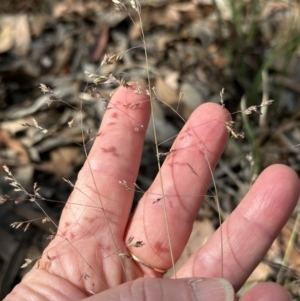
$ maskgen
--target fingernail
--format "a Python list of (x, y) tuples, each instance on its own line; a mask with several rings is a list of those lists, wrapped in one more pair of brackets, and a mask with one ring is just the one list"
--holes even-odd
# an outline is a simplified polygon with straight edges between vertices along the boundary
[(199, 279), (190, 281), (189, 284), (193, 291), (195, 298), (195, 300), (200, 301), (233, 301), (234, 299), (234, 292), (233, 288), (229, 282), (227, 280), (219, 278), (217, 279), (208, 279), (199, 278)]

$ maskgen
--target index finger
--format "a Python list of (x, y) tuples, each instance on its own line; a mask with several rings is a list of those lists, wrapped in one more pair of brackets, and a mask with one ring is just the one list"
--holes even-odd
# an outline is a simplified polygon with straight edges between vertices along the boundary
[(100, 232), (107, 231), (107, 222), (111, 224), (113, 234), (123, 238), (123, 233), (131, 209), (133, 196), (133, 191), (123, 189), (125, 188), (118, 183), (124, 179), (129, 183), (135, 182), (137, 176), (142, 150), (143, 142), (149, 119), (150, 109), (149, 98), (145, 95), (135, 94), (133, 87), (125, 88), (121, 87), (116, 91), (108, 105), (97, 137), (85, 163), (79, 174), (75, 188), (68, 201), (63, 211), (60, 224), (60, 228), (62, 231), (71, 224), (77, 224), (77, 229), (76, 237), (80, 239), (80, 235), (96, 235)]

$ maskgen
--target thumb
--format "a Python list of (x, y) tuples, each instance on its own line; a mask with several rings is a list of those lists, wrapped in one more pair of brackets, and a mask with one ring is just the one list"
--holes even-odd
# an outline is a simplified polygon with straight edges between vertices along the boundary
[(227, 280), (223, 279), (190, 278), (176, 279), (141, 278), (137, 279), (137, 280), (125, 283), (114, 288), (112, 288), (83, 300), (81, 301), (98, 301), (102, 300), (117, 301), (147, 301), (145, 300), (166, 301), (170, 300), (175, 301), (189, 300), (202, 301), (234, 301), (234, 291), (231, 285)]

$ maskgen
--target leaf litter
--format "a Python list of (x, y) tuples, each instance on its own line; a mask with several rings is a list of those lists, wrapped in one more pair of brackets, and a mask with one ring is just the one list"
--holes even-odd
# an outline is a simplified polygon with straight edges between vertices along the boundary
[[(226, 0), (212, 1), (208, 0), (188, 1), (147, 0), (142, 2), (141, 14), (146, 38), (149, 61), (150, 78), (156, 88), (157, 102), (155, 106), (159, 142), (175, 136), (184, 123), (174, 112), (178, 112), (186, 120), (199, 104), (209, 101), (220, 103), (220, 91), (223, 105), (231, 112), (239, 111), (243, 94), (247, 97), (248, 113), (257, 112), (250, 116), (251, 131), (255, 134), (255, 149), (250, 145), (247, 131), (243, 140), (231, 139), (215, 172), (215, 178), (224, 218), (230, 214), (252, 183), (259, 171), (273, 163), (289, 164), (300, 175), (300, 132), (299, 128), (300, 120), (299, 84), (300, 80), (300, 43), (292, 37), (299, 37), (299, 27), (296, 18), (299, 11), (297, 1), (264, 1), (261, 7), (254, 7), (257, 1), (239, 1), (236, 7), (231, 7)], [(58, 202), (46, 202), (46, 209), (55, 221), (59, 220), (62, 204), (67, 198), (72, 188), (62, 177), (74, 183), (85, 158), (79, 155), (82, 148), (81, 130), (76, 126), (78, 95), (85, 100), (82, 110), (86, 145), (89, 150), (102, 118), (106, 105), (101, 99), (107, 101), (111, 92), (105, 85), (100, 85), (92, 98), (84, 89), (93, 79), (87, 74), (98, 74), (98, 69), (105, 57), (107, 62), (101, 68), (101, 74), (112, 74), (129, 81), (146, 80), (143, 51), (140, 39), (141, 29), (138, 22), (128, 22), (126, 14), (117, 12), (110, 1), (45, 1), (43, 6), (32, 0), (22, 3), (16, 1), (0, 4), (0, 109), (0, 164), (9, 166), (23, 187), (30, 190), (35, 182), (39, 184), (41, 195)], [(15, 207), (9, 200), (1, 207), (0, 220), (1, 241), (6, 241), (5, 248), (0, 251), (0, 260), (3, 267), (0, 272), (0, 280), (6, 279), (6, 285), (1, 287), (1, 297), (5, 296), (24, 273), (19, 267), (40, 253), (47, 244), (48, 226), (40, 222), (32, 222), (25, 230), (22, 221), (33, 220), (45, 217), (37, 209), (22, 201), (23, 197), (18, 192), (12, 193), (11, 188), (4, 179), (5, 171), (0, 171), (0, 190), (1, 200), (8, 200), (12, 197), (20, 203)], [(289, 280), (288, 289), (296, 297), (295, 284), (299, 279), (299, 239), (297, 235), (284, 269), (279, 265), (288, 246), (288, 241), (297, 219), (298, 207), (272, 246), (265, 259), (249, 278), (250, 283), (274, 278), (281, 271), (282, 279)], [(157, 172), (153, 138), (149, 130), (146, 140), (139, 175), (136, 184), (140, 191), (146, 191)], [(194, 226), (201, 223), (202, 232), (191, 235), (191, 242), (182, 255), (189, 254), (196, 239), (207, 240), (218, 225), (218, 217), (210, 199), (199, 212)], [(259, 125), (262, 99), (266, 93), (275, 103), (268, 109), (264, 126)], [(234, 123), (229, 125), (231, 133), (242, 133), (242, 118), (237, 114), (233, 114)], [(172, 140), (160, 145), (160, 154), (169, 154)], [(266, 70), (268, 74), (267, 85), (262, 87), (260, 70)], [(19, 221), (21, 231), (13, 231), (7, 226)], [(51, 89), (50, 95), (41, 93), (40, 89)], [(141, 195), (136, 192), (135, 205)], [(68, 122), (73, 126), (67, 130), (65, 126)], [(240, 13), (240, 18), (234, 18), (234, 14)], [(21, 122), (31, 126), (20, 126)]]

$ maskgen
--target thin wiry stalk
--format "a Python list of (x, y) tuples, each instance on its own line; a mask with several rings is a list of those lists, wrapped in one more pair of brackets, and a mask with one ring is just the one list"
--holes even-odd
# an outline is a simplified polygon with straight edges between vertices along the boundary
[[(269, 88), (268, 84), (269, 82), (268, 75), (268, 71), (266, 70), (262, 70), (262, 92), (263, 90), (262, 103), (270, 98), (269, 97)], [(268, 106), (263, 106), (261, 109), (261, 113), (259, 120), (259, 124), (260, 128), (265, 128), (267, 124), (267, 118)]]
[(282, 280), (285, 269), (285, 268), (288, 264), (288, 261), (291, 255), (291, 253), (295, 243), (295, 241), (299, 232), (300, 222), (300, 214), (298, 211), (297, 216), (292, 232), (292, 233), (288, 242), (287, 248), (286, 248), (283, 260), (282, 259), (281, 267), (278, 273), (276, 281), (278, 283)]
[[(69, 243), (74, 250), (75, 250), (85, 263), (88, 267), (89, 268), (97, 275), (103, 285), (107, 288), (108, 288), (106, 284), (101, 278), (99, 274), (97, 272), (88, 262), (82, 255), (70, 240), (62, 234), (60, 236)], [(47, 216), (52, 223), (57, 229), (60, 233), (60, 230), (58, 226), (55, 223), (46, 213), (42, 207), (37, 203), (39, 202), (35, 202), (43, 213)]]
[[(153, 86), (152, 91), (153, 91), (156, 98), (158, 100), (161, 102), (173, 111), (185, 124), (186, 122), (186, 120), (178, 113), (179, 101), (178, 104), (176, 111), (172, 106), (160, 99), (158, 97), (156, 93), (156, 91), (154, 87)], [(179, 100), (180, 102), (180, 97)]]
[[(47, 213), (39, 203), (36, 199), (38, 195), (38, 198), (43, 199), (39, 194), (37, 194), (38, 189), (35, 189), (35, 194), (30, 194), (14, 177), (10, 171), (9, 171), (6, 166), (5, 171), (8, 172), (10, 179), (8, 180), (14, 181), (15, 185), (14, 186), (15, 188), (17, 184), (18, 190), (16, 191), (21, 191), (31, 199), (29, 200), (33, 200), (33, 201), (41, 211), (47, 218), (49, 222), (51, 222), (56, 229), (58, 233), (55, 234), (58, 235), (68, 242), (71, 246), (78, 254), (91, 270), (97, 275), (104, 286), (107, 287), (107, 286), (98, 274), (82, 255), (74, 245), (61, 231), (58, 226), (55, 222)], [(45, 253), (48, 254), (49, 251)], [(32, 262), (32, 260), (29, 261)], [(25, 267), (25, 265), (22, 266)]]
[(155, 127), (155, 118), (153, 101), (154, 101), (152, 96), (150, 82), (149, 64), (148, 59), (147, 49), (144, 32), (143, 29), (141, 17), (140, 13), (138, 11), (138, 15), (141, 28), (141, 33), (142, 41), (144, 45), (144, 49), (146, 68), (149, 94), (151, 107), (151, 113), (153, 129), (154, 139), (156, 151), (158, 169), (161, 188), (163, 204), (165, 221), (166, 228), (171, 259), (173, 272), (175, 278), (176, 278), (176, 274), (175, 263), (172, 246), (172, 242), (171, 240), (168, 219), (166, 204), (166, 199), (164, 191), (163, 178), (162, 179), (161, 167), (159, 159), (159, 153), (157, 135)]
[(223, 279), (223, 261), (224, 257), (223, 246), (223, 240), (222, 221), (220, 204), (218, 196), (217, 186), (213, 175), (213, 171), (210, 164), (206, 154), (203, 147), (203, 152), (207, 162), (211, 175), (215, 191), (215, 201), (217, 206), (218, 212), (219, 226), (220, 224), (219, 230), (220, 228), (221, 247), (221, 263), (222, 261), (221, 268), (221, 276)]

